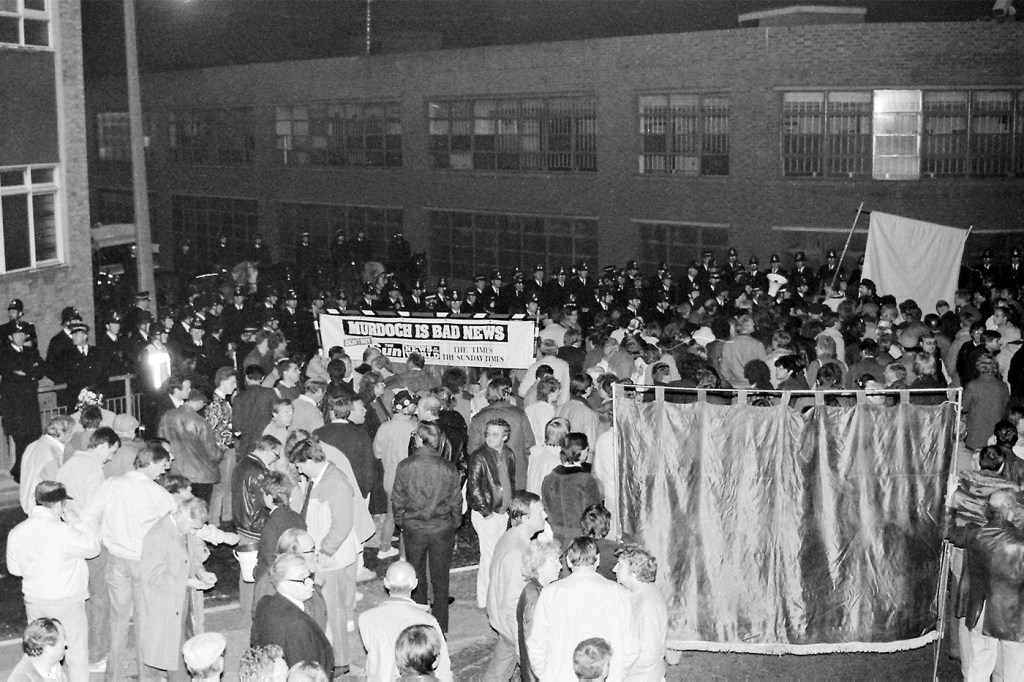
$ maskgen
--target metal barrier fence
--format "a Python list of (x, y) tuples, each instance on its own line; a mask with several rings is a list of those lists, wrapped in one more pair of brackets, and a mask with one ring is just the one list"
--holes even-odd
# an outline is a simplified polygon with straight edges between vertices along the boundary
[[(133, 391), (131, 383), (135, 376), (130, 374), (111, 376), (109, 383), (122, 383), (124, 390), (122, 396), (107, 398), (103, 400), (103, 407), (108, 410), (117, 414), (127, 413), (138, 419), (141, 412), (141, 401), (142, 395)], [(43, 429), (52, 417), (67, 414), (67, 407), (56, 406), (56, 393), (66, 388), (66, 384), (41, 385), (38, 390), (40, 422)], [(9, 470), (14, 462), (14, 451), (13, 440), (3, 430), (0, 423), (0, 469)]]

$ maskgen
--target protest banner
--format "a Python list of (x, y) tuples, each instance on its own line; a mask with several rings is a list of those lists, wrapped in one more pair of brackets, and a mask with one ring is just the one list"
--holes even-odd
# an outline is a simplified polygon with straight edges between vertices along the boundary
[(413, 351), (422, 354), (427, 364), (522, 369), (528, 368), (534, 361), (536, 325), (534, 320), (505, 316), (466, 319), (445, 317), (353, 314), (324, 312), (319, 317), (322, 347), (326, 350), (339, 345), (352, 357), (358, 359), (369, 346), (376, 346), (387, 358), (404, 362)]

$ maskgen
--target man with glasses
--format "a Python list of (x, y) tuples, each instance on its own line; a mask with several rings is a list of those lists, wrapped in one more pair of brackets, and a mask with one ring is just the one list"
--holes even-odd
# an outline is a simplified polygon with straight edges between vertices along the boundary
[(292, 553), (279, 556), (270, 570), (269, 576), (277, 592), (261, 599), (257, 607), (251, 637), (251, 646), (278, 645), (283, 650), (285, 660), (289, 667), (303, 661), (316, 661), (330, 676), (334, 668), (334, 657), (331, 645), (323, 631), (312, 617), (305, 613), (304, 606), (314, 595), (314, 580), (306, 561), (301, 555)]

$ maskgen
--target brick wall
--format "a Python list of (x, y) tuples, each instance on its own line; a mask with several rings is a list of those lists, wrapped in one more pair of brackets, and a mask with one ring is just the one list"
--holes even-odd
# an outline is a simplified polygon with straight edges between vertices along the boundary
[[(843, 235), (773, 232), (772, 227), (797, 226), (841, 231), (849, 227), (858, 206), (964, 227), (1007, 229), (1021, 225), (1024, 213), (1024, 181), (1017, 179), (895, 182), (785, 178), (781, 175), (781, 91), (794, 88), (861, 88), (1024, 87), (1024, 24), (984, 22), (775, 27), (540, 44), (242, 66), (148, 75), (143, 82), (144, 106), (154, 125), (150, 183), (158, 196), (181, 193), (260, 198), (262, 231), (272, 243), (295, 236), (275, 234), (274, 206), (289, 201), (403, 206), (406, 234), (416, 249), (427, 249), (426, 211), (435, 208), (591, 216), (599, 218), (601, 265), (637, 256), (637, 230), (633, 220), (662, 220), (728, 224), (742, 256), (803, 248), (809, 243), (841, 247)], [(440, 171), (428, 168), (426, 102), (433, 98), (575, 94), (589, 94), (598, 97), (598, 172), (569, 174)], [(324, 99), (400, 99), (402, 106), (404, 168), (396, 169), (320, 169), (280, 167), (276, 162), (272, 107)], [(731, 96), (730, 176), (693, 178), (640, 176), (637, 171), (639, 143), (636, 96), (651, 91), (723, 92)], [(194, 106), (254, 105), (257, 118), (257, 161), (248, 167), (178, 166), (166, 163), (166, 111), (183, 103)], [(89, 113), (123, 109), (123, 85), (115, 80), (89, 83)], [(119, 187), (128, 176), (122, 166), (91, 162), (93, 183)], [(157, 218), (157, 234), (168, 253), (172, 247), (168, 215)], [(968, 249), (981, 249), (987, 238), (972, 236)]]
[[(90, 325), (93, 313), (92, 273), (90, 244), (84, 83), (82, 69), (81, 20), (79, 0), (61, 0), (55, 4), (54, 38), (56, 63), (56, 107), (57, 133), (62, 171), (64, 224), (66, 228), (64, 246), (65, 264), (43, 268), (29, 272), (0, 275), (0, 290), (5, 301), (3, 307), (12, 298), (22, 298), (26, 309), (25, 318), (36, 325), (43, 353), (51, 336), (59, 329), (60, 311), (65, 305), (75, 305)], [(11, 106), (17, 107), (20, 98), (10, 98), (5, 115), (26, 117), (41, 116), (48, 119), (51, 113), (33, 111), (27, 98), (22, 111), (12, 111)], [(0, 158), (0, 166), (6, 165), (5, 159)], [(0, 119), (0, 131), (6, 128)]]

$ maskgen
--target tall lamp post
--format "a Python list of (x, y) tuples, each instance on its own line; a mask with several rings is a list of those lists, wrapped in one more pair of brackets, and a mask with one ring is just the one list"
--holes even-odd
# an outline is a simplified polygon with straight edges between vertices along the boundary
[(124, 22), (130, 142), (137, 266), (138, 290), (151, 292), (149, 307), (152, 313), (156, 314), (156, 295), (151, 232), (145, 162), (143, 123), (139, 77), (134, 0), (124, 0)]

